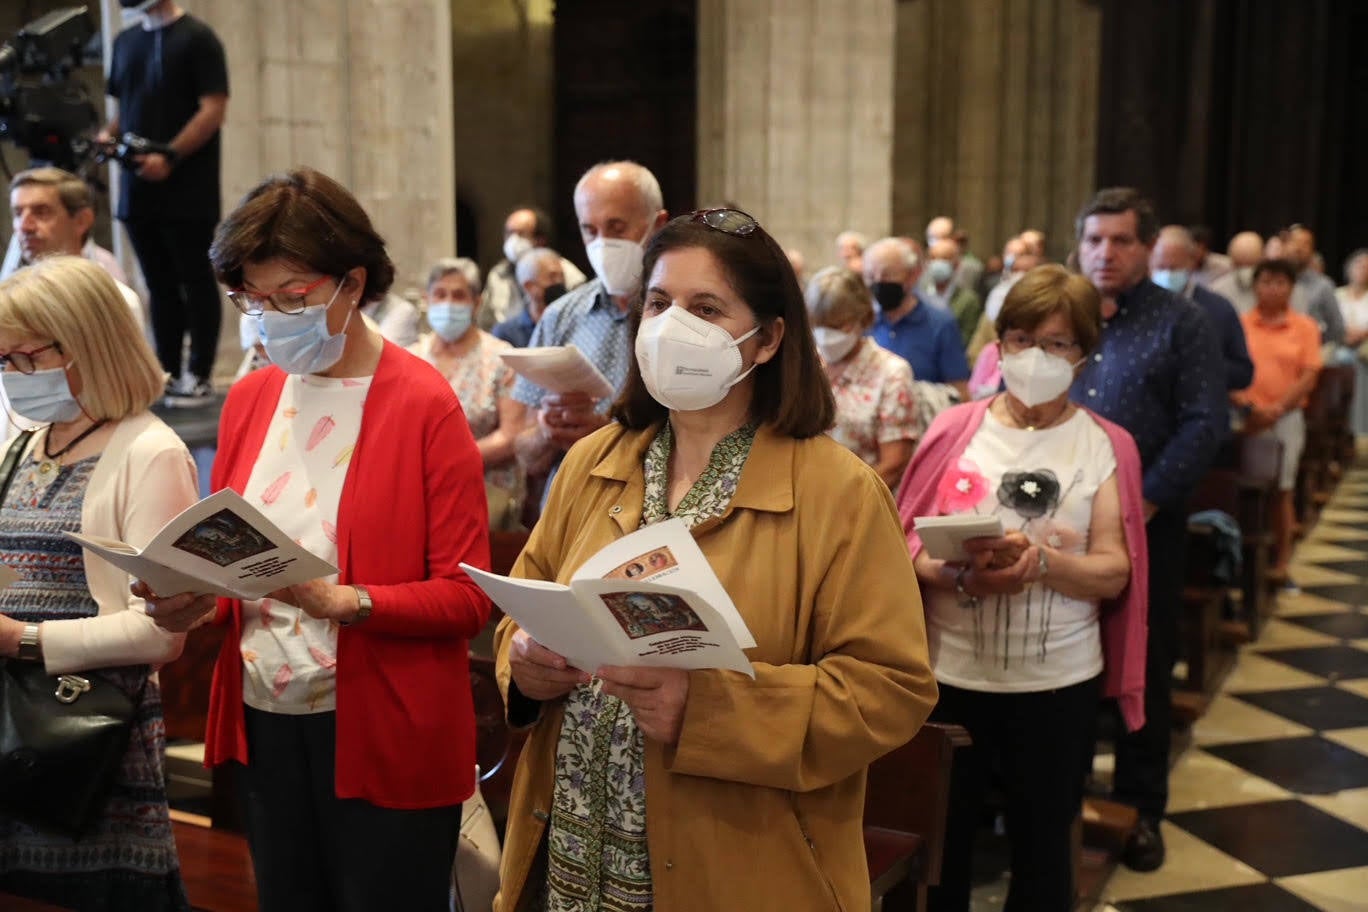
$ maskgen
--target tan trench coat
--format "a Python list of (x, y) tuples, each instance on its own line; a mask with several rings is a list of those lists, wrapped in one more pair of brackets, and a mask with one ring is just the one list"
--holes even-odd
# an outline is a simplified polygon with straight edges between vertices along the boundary
[[(657, 912), (737, 910), (867, 910), (871, 904), (861, 825), (867, 764), (915, 735), (933, 707), (938, 692), (929, 665), (923, 610), (917, 581), (890, 492), (873, 470), (827, 437), (796, 441), (761, 427), (727, 514), (695, 527), (694, 536), (755, 636), (758, 646), (748, 651), (757, 679), (726, 671), (692, 671), (680, 741), (673, 748), (647, 739), (645, 746), (647, 831)], [(608, 543), (639, 528), (644, 497), (643, 455), (656, 429), (637, 433), (613, 424), (581, 442), (567, 455), (546, 509), (512, 575), (567, 582), (577, 568)], [(535, 721), (516, 772), (495, 912), (514, 912), (544, 837), (553, 793), (553, 773), (563, 702), (536, 704), (514, 691), (509, 716), (514, 725)], [(499, 683), (509, 700), (508, 644), (517, 626), (506, 617), (496, 635)]]

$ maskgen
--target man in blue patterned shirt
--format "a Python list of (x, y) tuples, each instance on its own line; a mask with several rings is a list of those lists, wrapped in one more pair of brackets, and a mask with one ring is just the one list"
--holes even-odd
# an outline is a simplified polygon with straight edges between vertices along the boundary
[(1164, 847), (1158, 824), (1166, 809), (1171, 715), (1171, 676), (1177, 648), (1188, 496), (1212, 463), (1228, 423), (1224, 364), (1216, 334), (1204, 312), (1180, 296), (1159, 287), (1148, 279), (1150, 254), (1160, 226), (1151, 204), (1132, 188), (1102, 189), (1077, 217), (1076, 227), (1080, 268), (1102, 294), (1103, 331), (1100, 343), (1073, 384), (1072, 399), (1126, 428), (1135, 439), (1141, 457), (1150, 569), (1144, 728), (1117, 738), (1114, 797), (1138, 808), (1141, 820), (1121, 859), (1134, 870), (1154, 870), (1164, 863)]
[[(597, 277), (562, 296), (545, 311), (533, 332), (528, 347), (575, 345), (619, 391), (624, 384), (633, 355), (628, 318), (631, 298), (640, 284), (644, 243), (669, 220), (657, 180), (648, 169), (631, 161), (614, 161), (593, 166), (579, 179), (574, 194), (574, 205), (586, 251)], [(525, 409), (515, 446), (520, 463), (532, 477), (550, 472), (546, 485), (547, 492), (563, 455), (574, 443), (606, 424), (610, 400), (594, 400), (584, 393), (551, 393), (519, 376), (511, 397)]]

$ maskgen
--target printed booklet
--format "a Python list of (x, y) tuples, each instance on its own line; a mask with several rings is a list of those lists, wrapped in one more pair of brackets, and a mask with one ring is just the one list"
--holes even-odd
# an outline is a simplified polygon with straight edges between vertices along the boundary
[(940, 516), (914, 517), (914, 529), (920, 537), (926, 552), (932, 558), (947, 561), (966, 561), (968, 556), (962, 545), (968, 539), (982, 537), (1000, 537), (1005, 533), (1000, 516), (971, 514), (950, 514)]
[(339, 569), (301, 547), (233, 490), (225, 488), (176, 515), (142, 550), (116, 540), (64, 533), (88, 550), (146, 583), (155, 593), (165, 596), (188, 592), (249, 600), (259, 599), (280, 588), (336, 574)]
[(573, 345), (515, 349), (501, 352), (500, 357), (515, 372), (551, 393), (565, 393), (582, 392), (596, 399), (613, 398), (615, 390), (600, 370)]
[(673, 519), (646, 527), (611, 544), (587, 561), (573, 576), (569, 586), (545, 581), (507, 578), (461, 564), (493, 601), (543, 646), (566, 657), (573, 666), (590, 673), (605, 665), (734, 670), (755, 677), (751, 665), (742, 650), (756, 646), (753, 636), (683, 522)]

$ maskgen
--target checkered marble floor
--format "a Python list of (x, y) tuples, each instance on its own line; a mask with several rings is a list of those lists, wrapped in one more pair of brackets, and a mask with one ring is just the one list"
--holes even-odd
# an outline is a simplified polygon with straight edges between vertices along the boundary
[(1368, 469), (1349, 473), (1310, 536), (1299, 545), (1291, 572), (1302, 592), (1279, 595), (1277, 616), (1268, 622), (1258, 642), (1243, 648), (1235, 666), (1204, 717), (1193, 728), (1190, 744), (1178, 759), (1171, 775), (1170, 812), (1162, 827), (1168, 851), (1165, 867), (1146, 875), (1118, 868), (1094, 908), (1127, 912), (1368, 912)]

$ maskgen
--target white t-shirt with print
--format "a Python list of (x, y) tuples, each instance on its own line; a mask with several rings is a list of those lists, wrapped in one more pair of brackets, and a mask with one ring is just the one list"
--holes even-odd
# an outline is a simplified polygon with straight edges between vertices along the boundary
[[(306, 375), (287, 378), (245, 491), (245, 498), (308, 551), (334, 564), (338, 557), (336, 525), (340, 498), (355, 443), (359, 437), (363, 408), (372, 378), (334, 379)], [(300, 609), (278, 600), (244, 601), (241, 643), (244, 702), (255, 709), (284, 714), (305, 714), (335, 710), (335, 673), (338, 629), (335, 622), (314, 619)], [(336, 583), (335, 574), (324, 581)]]
[[(954, 505), (944, 512), (1000, 515), (1005, 530), (1021, 530), (1031, 541), (1079, 555), (1087, 552), (1094, 496), (1101, 485), (1116, 472), (1116, 460), (1108, 436), (1090, 416), (1080, 410), (1062, 424), (1039, 432), (1007, 427), (989, 411), (959, 461), (946, 471), (958, 477), (941, 480), (940, 491), (956, 490)], [(1034, 692), (1077, 684), (1100, 674), (1103, 664), (1097, 602), (1068, 597), (1037, 581), (1015, 596), (988, 596), (976, 608), (962, 607), (957, 592), (930, 588), (926, 604), (930, 653), (936, 679), (950, 685), (980, 692)]]

